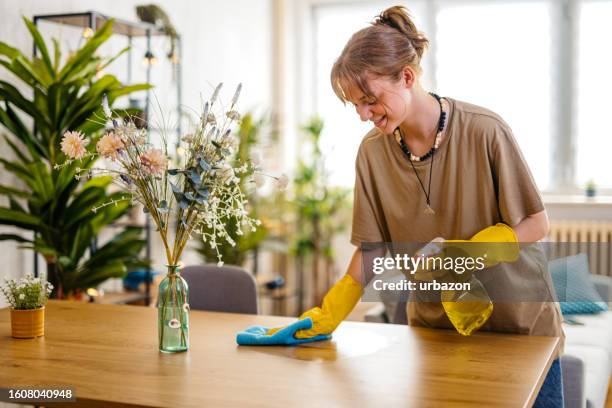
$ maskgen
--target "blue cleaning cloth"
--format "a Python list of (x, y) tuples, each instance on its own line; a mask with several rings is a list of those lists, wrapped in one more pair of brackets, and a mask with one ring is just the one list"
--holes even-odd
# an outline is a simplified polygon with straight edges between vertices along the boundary
[(298, 330), (311, 329), (313, 324), (312, 319), (309, 317), (297, 321), (285, 327), (272, 335), (266, 335), (269, 328), (262, 326), (253, 326), (248, 328), (244, 331), (237, 334), (236, 340), (239, 345), (293, 345), (331, 339), (331, 335), (318, 335), (312, 338), (298, 339), (293, 336)]

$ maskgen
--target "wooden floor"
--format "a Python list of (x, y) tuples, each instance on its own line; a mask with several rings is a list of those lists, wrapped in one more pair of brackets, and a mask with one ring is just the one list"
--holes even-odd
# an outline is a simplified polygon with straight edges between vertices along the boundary
[(607, 396), (605, 408), (612, 408), (612, 377), (609, 384)]

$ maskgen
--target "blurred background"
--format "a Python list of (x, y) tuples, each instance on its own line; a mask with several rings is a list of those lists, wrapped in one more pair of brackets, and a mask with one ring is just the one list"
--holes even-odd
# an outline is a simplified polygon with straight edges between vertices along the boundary
[[(612, 167), (606, 156), (612, 148), (608, 119), (608, 97), (612, 92), (612, 58), (607, 41), (612, 37), (612, 1), (578, 0), (385, 1), (301, 0), (156, 1), (152, 19), (135, 8), (148, 5), (140, 1), (82, 0), (0, 0), (0, 39), (31, 58), (34, 43), (21, 17), (33, 19), (48, 45), (54, 37), (65, 56), (75, 52), (109, 16), (116, 18), (114, 33), (98, 52), (109, 57), (128, 46), (130, 50), (96, 75), (113, 75), (124, 84), (151, 83), (152, 92), (138, 91), (120, 98), (116, 105), (146, 110), (152, 138), (159, 133), (178, 140), (178, 134), (188, 134), (202, 102), (220, 81), (225, 83), (224, 99), (228, 101), (236, 84), (244, 84), (239, 111), (249, 114), (236, 132), (247, 155), (260, 157), (269, 174), (288, 174), (290, 182), (287, 192), (277, 192), (270, 184), (251, 194), (252, 211), (264, 222), (262, 232), (245, 238), (237, 251), (227, 251), (225, 263), (241, 265), (257, 278), (260, 298), (260, 313), (295, 315), (319, 302), (329, 285), (344, 273), (353, 249), (349, 242), (355, 154), (362, 138), (371, 126), (360, 121), (353, 109), (338, 102), (329, 85), (330, 68), (352, 33), (364, 27), (385, 8), (398, 3), (407, 7), (432, 44), (422, 60), (424, 87), (439, 94), (481, 105), (499, 113), (511, 126), (544, 197), (552, 222), (550, 241), (602, 242), (596, 273), (611, 275), (612, 253), (609, 243), (612, 239)], [(143, 304), (154, 300), (155, 283), (146, 286), (147, 274), (133, 267), (127, 280), (121, 277), (97, 280), (90, 288), (76, 286), (70, 297), (92, 301)], [(44, 273), (44, 259), (11, 239), (0, 242), (4, 277), (18, 277), (28, 272)], [(136, 208), (120, 222), (107, 226), (96, 239), (101, 243), (113, 238), (123, 226), (144, 227), (144, 215)], [(196, 238), (182, 261), (188, 265), (214, 261)], [(152, 271), (164, 272), (160, 243), (154, 233), (147, 238)], [(0, 70), (0, 77), (30, 96), (32, 92), (5, 70)], [(0, 184), (8, 186), (20, 184), (10, 172), (0, 172)], [(14, 157), (14, 152), (4, 143), (0, 147), (1, 157)], [(19, 230), (1, 225), (4, 235)], [(0, 193), (0, 204), (8, 205), (9, 197)], [(143, 19), (152, 25), (139, 25)]]

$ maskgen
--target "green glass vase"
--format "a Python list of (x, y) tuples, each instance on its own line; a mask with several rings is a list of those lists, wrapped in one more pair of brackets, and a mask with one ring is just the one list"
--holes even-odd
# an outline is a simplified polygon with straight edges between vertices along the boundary
[(158, 325), (159, 349), (161, 352), (170, 353), (187, 351), (189, 347), (189, 315), (188, 292), (188, 286), (185, 280), (180, 276), (179, 267), (175, 265), (168, 265), (168, 272), (166, 276), (159, 285), (158, 304)]

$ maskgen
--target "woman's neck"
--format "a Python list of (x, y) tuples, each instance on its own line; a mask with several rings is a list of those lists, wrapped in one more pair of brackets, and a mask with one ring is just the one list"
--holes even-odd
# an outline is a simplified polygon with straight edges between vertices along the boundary
[(440, 113), (439, 102), (420, 87), (415, 89), (411, 103), (411, 112), (399, 126), (406, 143), (410, 144), (428, 144), (435, 139)]

